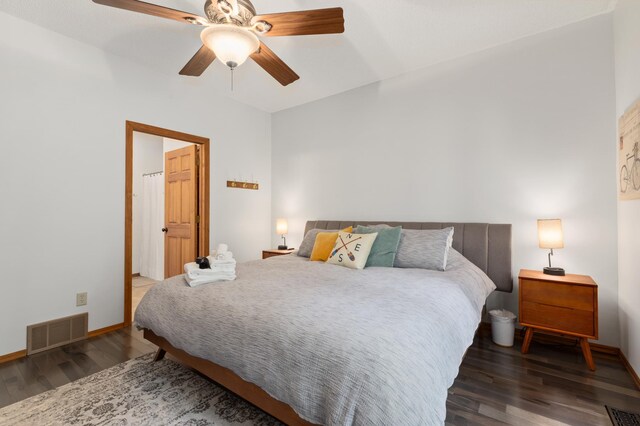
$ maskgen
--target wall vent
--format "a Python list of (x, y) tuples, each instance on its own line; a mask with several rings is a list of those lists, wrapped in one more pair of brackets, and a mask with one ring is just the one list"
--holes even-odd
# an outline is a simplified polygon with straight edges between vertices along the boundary
[(88, 337), (88, 312), (80, 314), (53, 320), (37, 324), (27, 326), (27, 355), (33, 354), (67, 344), (73, 342), (83, 340)]

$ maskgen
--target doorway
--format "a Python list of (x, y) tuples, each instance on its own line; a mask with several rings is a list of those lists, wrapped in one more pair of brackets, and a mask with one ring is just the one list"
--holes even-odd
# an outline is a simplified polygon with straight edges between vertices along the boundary
[[(209, 139), (144, 124), (126, 121), (126, 192), (125, 204), (124, 325), (130, 325), (133, 317), (132, 306), (153, 282), (181, 273), (183, 264), (194, 260), (196, 256), (207, 256), (209, 248)], [(136, 288), (132, 285), (135, 279)]]

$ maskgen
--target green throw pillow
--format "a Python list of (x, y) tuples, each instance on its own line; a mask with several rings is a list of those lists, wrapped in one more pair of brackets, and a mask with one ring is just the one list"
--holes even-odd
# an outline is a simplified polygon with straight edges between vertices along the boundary
[(366, 267), (374, 266), (385, 267), (393, 267), (401, 235), (402, 227), (375, 226), (371, 227), (358, 225), (355, 230), (354, 234), (362, 234), (379, 233), (374, 242), (366, 263)]

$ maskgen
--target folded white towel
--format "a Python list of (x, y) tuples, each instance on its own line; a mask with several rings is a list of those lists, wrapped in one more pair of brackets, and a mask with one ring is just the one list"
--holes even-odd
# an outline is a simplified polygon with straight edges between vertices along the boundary
[(200, 285), (222, 281), (233, 281), (236, 277), (235, 273), (218, 273), (214, 276), (208, 275), (202, 275), (193, 277), (191, 272), (185, 275), (185, 279), (191, 287), (195, 287)]
[(201, 274), (208, 274), (218, 272), (224, 272), (235, 271), (236, 264), (235, 259), (231, 261), (220, 261), (210, 262), (211, 269), (200, 269), (198, 264), (191, 262), (184, 265), (184, 272), (187, 273), (191, 271), (197, 271)]
[(184, 272), (187, 273), (191, 270), (195, 270), (199, 269), (199, 265), (194, 262), (191, 262), (184, 265)]
[(189, 269), (186, 273), (190, 278), (195, 279), (201, 277), (215, 277), (219, 274), (235, 274), (235, 265), (225, 265), (223, 266), (214, 266), (210, 269)]
[(211, 255), (207, 257), (211, 260), (218, 260), (216, 261), (225, 260), (232, 260), (233, 258), (233, 253), (229, 251), (222, 253), (214, 251), (213, 251)]
[(228, 259), (219, 259), (213, 256), (208, 256), (209, 263), (212, 265), (217, 264), (224, 264), (231, 263), (235, 265), (236, 264), (236, 260), (232, 257)]
[(236, 278), (235, 271), (236, 263), (233, 259), (229, 261), (217, 261), (211, 262), (211, 269), (200, 269), (198, 264), (191, 262), (184, 265), (185, 277), (188, 284), (192, 287), (220, 281), (231, 281)]

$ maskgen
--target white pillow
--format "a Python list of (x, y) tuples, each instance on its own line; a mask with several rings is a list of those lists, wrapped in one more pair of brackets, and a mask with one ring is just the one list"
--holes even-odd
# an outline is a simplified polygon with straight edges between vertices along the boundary
[(365, 234), (357, 234), (340, 231), (335, 245), (327, 261), (329, 263), (344, 266), (355, 269), (363, 269), (366, 264), (369, 255), (374, 242), (378, 234), (377, 233)]

